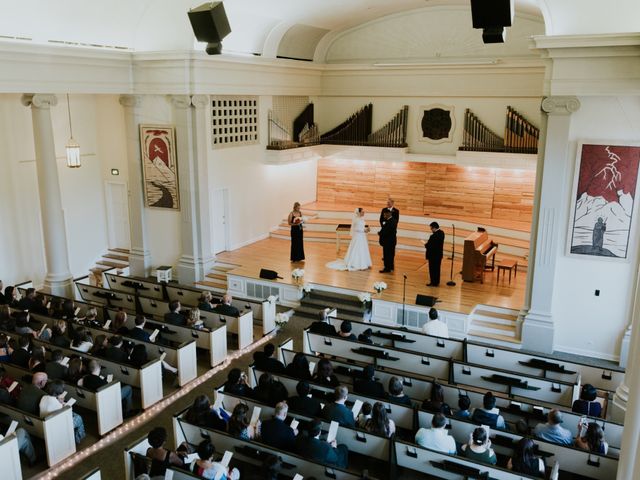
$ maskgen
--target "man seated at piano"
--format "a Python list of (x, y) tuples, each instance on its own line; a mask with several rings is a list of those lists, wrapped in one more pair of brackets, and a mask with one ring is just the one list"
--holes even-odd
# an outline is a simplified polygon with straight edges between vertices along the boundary
[(504, 429), (508, 429), (504, 419), (500, 414), (499, 409), (495, 407), (496, 403), (496, 399), (491, 392), (487, 392), (483, 398), (483, 408), (478, 408), (474, 409), (471, 419), (473, 422), (488, 426), (491, 428)]

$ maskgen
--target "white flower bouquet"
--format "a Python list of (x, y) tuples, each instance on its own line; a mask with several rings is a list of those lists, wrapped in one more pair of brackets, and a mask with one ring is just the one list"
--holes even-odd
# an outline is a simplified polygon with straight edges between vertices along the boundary
[(366, 292), (360, 292), (358, 295), (358, 299), (364, 304), (371, 302), (371, 297), (370, 293)]
[(385, 282), (379, 281), (380, 282), (375, 282), (373, 285), (374, 291), (375, 289), (378, 294), (380, 293), (384, 290), (387, 289), (387, 285)]
[(282, 312), (277, 314), (276, 313), (275, 322), (275, 323), (278, 328), (282, 328), (284, 326), (288, 323), (290, 318), (289, 314)]
[(293, 270), (291, 274), (293, 278), (297, 280), (298, 279), (304, 276), (304, 270), (299, 268), (297, 268)]
[(312, 289), (310, 285), (306, 283), (303, 285), (302, 285), (299, 287), (299, 291), (303, 293), (305, 295), (309, 293)]
[(278, 297), (274, 295), (270, 295), (267, 299), (267, 301), (271, 304), (275, 303), (276, 302)]

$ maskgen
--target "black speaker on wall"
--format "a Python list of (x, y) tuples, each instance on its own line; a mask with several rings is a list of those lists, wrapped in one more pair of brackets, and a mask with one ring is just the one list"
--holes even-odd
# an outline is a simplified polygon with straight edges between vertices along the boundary
[(222, 1), (206, 3), (189, 11), (188, 14), (194, 34), (197, 40), (201, 42), (207, 42), (206, 53), (210, 55), (220, 54), (222, 50), (222, 39), (228, 35), (231, 31), (227, 16)]
[(504, 43), (505, 33), (504, 27), (509, 27), (512, 25), (514, 10), (513, 0), (471, 0), (472, 26), (477, 29), (483, 29), (483, 43)]
[(426, 306), (430, 307), (434, 306), (437, 300), (437, 297), (426, 295), (417, 294), (416, 299), (415, 301), (416, 305)]

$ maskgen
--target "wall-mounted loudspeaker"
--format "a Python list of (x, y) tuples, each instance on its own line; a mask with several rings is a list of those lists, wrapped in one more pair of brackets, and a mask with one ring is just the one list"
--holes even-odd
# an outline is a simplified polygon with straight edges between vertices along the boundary
[(222, 50), (222, 39), (228, 35), (231, 30), (222, 1), (206, 3), (189, 11), (188, 14), (194, 34), (197, 40), (201, 42), (207, 42), (206, 53), (210, 55), (220, 54)]
[(483, 43), (503, 43), (505, 38), (505, 31), (504, 27), (509, 27), (512, 25), (514, 12), (514, 0), (471, 0), (472, 26), (477, 29), (483, 29)]

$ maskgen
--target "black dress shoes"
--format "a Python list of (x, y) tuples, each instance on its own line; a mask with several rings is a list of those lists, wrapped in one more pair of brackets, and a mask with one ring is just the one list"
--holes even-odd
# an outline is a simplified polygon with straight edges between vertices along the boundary
[(392, 271), (390, 270), (384, 269), (379, 271), (381, 273), (389, 273)]

